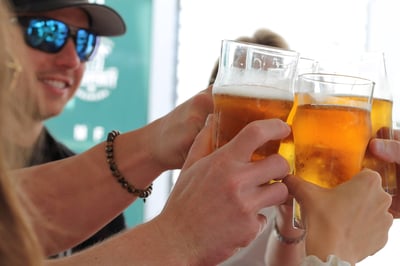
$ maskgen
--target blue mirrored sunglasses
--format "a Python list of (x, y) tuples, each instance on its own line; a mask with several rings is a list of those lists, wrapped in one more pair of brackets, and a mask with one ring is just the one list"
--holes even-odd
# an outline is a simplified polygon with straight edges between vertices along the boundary
[(48, 53), (59, 53), (66, 44), (69, 37), (73, 37), (76, 52), (81, 61), (84, 62), (89, 60), (95, 49), (98, 37), (93, 33), (86, 29), (73, 27), (61, 21), (48, 18), (24, 17), (18, 17), (18, 22), (24, 29), (24, 35), (25, 41), (30, 47)]

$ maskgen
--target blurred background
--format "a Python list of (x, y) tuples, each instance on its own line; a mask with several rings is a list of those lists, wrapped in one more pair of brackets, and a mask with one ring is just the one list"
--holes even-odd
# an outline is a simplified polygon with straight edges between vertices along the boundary
[[(110, 5), (121, 13), (128, 26), (127, 35), (115, 38), (103, 38), (94, 60), (88, 63), (86, 76), (75, 98), (70, 101), (62, 115), (47, 122), (51, 132), (76, 152), (80, 152), (105, 139), (107, 132), (115, 128), (123, 132), (140, 127), (165, 114), (177, 105), (207, 87), (211, 71), (218, 58), (222, 39), (235, 39), (241, 36), (251, 36), (258, 28), (267, 28), (279, 34), (289, 43), (290, 49), (298, 51), (304, 57), (318, 58), (370, 51), (385, 51), (389, 83), (393, 91), (395, 105), (393, 115), (395, 125), (400, 126), (400, 76), (396, 72), (400, 54), (400, 39), (395, 26), (400, 24), (400, 18), (396, 1), (386, 0), (279, 0), (198, 0), (99, 0), (94, 2)], [(165, 172), (155, 183), (153, 193), (147, 202), (138, 201), (131, 205), (126, 212), (128, 225), (132, 226), (152, 218), (161, 211), (176, 176), (176, 172)], [(385, 248), (372, 257), (366, 259), (357, 265), (363, 266), (382, 265), (390, 266), (399, 265), (395, 255), (400, 246), (400, 223), (396, 220), (390, 232), (389, 241)]]

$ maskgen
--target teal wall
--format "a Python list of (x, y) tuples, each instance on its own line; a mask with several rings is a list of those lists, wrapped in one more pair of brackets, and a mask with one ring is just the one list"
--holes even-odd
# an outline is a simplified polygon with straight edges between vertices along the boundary
[[(107, 0), (106, 4), (117, 10), (125, 20), (127, 27), (127, 32), (124, 36), (111, 38), (102, 38), (100, 46), (91, 62), (87, 63), (87, 67), (84, 79), (76, 95), (67, 105), (63, 113), (59, 116), (50, 120), (46, 123), (50, 130), (56, 137), (73, 150), (79, 153), (104, 140), (108, 132), (115, 129), (125, 132), (145, 125), (147, 121), (147, 114), (151, 40), (151, 16), (152, 4), (151, 0)], [(143, 202), (139, 199), (125, 211), (126, 218), (128, 226), (133, 226), (143, 221)], [(128, 193), (121, 188), (120, 193)], [(113, 195), (106, 195), (112, 200)]]

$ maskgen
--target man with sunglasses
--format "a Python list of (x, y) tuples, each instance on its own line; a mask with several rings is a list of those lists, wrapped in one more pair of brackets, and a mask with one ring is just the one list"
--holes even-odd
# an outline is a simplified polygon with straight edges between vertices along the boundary
[[(60, 114), (67, 103), (73, 96), (79, 87), (85, 68), (85, 62), (89, 60), (95, 51), (99, 36), (116, 36), (124, 34), (126, 29), (124, 21), (116, 11), (104, 5), (93, 4), (86, 0), (12, 0), (11, 3), (17, 16), (13, 22), (20, 24), (27, 49), (27, 55), (35, 76), (34, 86), (20, 89), (30, 89), (29, 94), (34, 97), (33, 116), (34, 124), (31, 128), (31, 132), (24, 132), (24, 141), (18, 138), (18, 142), (22, 149), (32, 151), (32, 156), (27, 166), (31, 166), (61, 159), (74, 155), (72, 151), (54, 138), (48, 131), (44, 125), (45, 120)], [(56, 256), (65, 256), (81, 250), (123, 230), (126, 228), (124, 216), (121, 214), (86, 241), (71, 249)]]

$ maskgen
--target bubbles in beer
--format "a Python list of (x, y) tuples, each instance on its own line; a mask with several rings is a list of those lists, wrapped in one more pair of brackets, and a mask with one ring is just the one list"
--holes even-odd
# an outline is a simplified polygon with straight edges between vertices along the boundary
[(295, 174), (300, 176), (306, 180), (324, 187), (333, 187), (349, 179), (361, 170), (362, 160), (369, 140), (371, 136), (371, 129), (370, 114), (368, 110), (345, 106), (339, 106), (315, 105), (307, 104), (305, 105), (299, 105), (294, 116), (292, 127), (295, 146)]
[[(287, 118), (293, 105), (292, 96), (291, 92), (279, 90), (274, 88), (269, 88), (253, 86), (240, 86), (225, 88), (221, 87), (215, 88), (214, 97), (214, 113), (217, 118), (215, 126), (215, 135), (213, 140), (213, 144), (215, 148), (221, 147), (229, 141), (244, 127), (251, 122), (257, 120), (276, 118), (286, 121)], [(258, 160), (277, 152), (280, 144), (280, 140), (274, 140), (267, 143), (258, 149), (253, 156), (253, 160)]]

